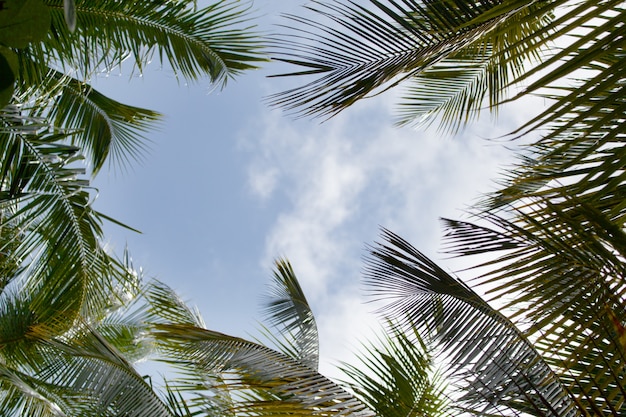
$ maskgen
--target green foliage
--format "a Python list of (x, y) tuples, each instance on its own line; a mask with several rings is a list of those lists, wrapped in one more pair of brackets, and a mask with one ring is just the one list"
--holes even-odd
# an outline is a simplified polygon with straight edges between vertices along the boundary
[(342, 370), (353, 382), (349, 383), (350, 388), (379, 416), (392, 417), (429, 415), (427, 416), (447, 415), (448, 401), (441, 378), (434, 370), (435, 366), (428, 347), (416, 332), (411, 339), (402, 329), (391, 326), (387, 335), (383, 336), (379, 342), (365, 350), (360, 356), (360, 364), (344, 364)]
[(50, 25), (50, 12), (41, 0), (8, 0), (3, 2), (0, 11), (0, 108), (8, 104), (14, 92), (14, 85), (19, 70), (17, 56), (10, 48), (25, 48), (32, 42), (39, 42), (45, 37)]
[[(319, 363), (318, 329), (312, 312), (291, 265), (287, 260), (276, 260), (273, 284), (265, 309), (268, 323), (274, 327), (276, 334), (285, 339), (284, 343), (274, 340), (282, 346), (282, 351), (297, 360), (313, 369), (318, 369)], [(267, 332), (268, 336), (272, 336), (273, 332)]]
[(50, 12), (42, 0), (5, 0), (0, 11), (0, 43), (6, 46), (17, 48), (25, 48), (31, 43), (41, 41), (46, 35), (49, 29), (50, 23)]
[(473, 222), (445, 220), (447, 251), (460, 257), (479, 255), (474, 282), (503, 307), (498, 311), (461, 280), (449, 274), (395, 234), (383, 231), (384, 242), (372, 248), (365, 278), (374, 297), (392, 301), (380, 312), (410, 336), (416, 330), (446, 358), (445, 376), (453, 382), (452, 405), (460, 412), (481, 415), (623, 416), (626, 405), (626, 310), (624, 206), (625, 163), (624, 84), (625, 71), (624, 26), (626, 11), (622, 1), (490, 1), (478, 2), (414, 0), (324, 1), (312, 1), (308, 17), (289, 16), (288, 34), (276, 36), (278, 59), (299, 68), (288, 74), (309, 77), (301, 86), (270, 97), (270, 101), (300, 115), (331, 117), (358, 101), (402, 84), (408, 89), (400, 104), (401, 125), (437, 121), (443, 129), (454, 131), (477, 116), (484, 107), (496, 110), (502, 104), (535, 94), (545, 98), (548, 106), (511, 133), (511, 138), (538, 136), (519, 156), (518, 165), (506, 173), (501, 187), (470, 210)]
[(160, 117), (157, 112), (116, 102), (90, 87), (90, 80), (97, 71), (109, 71), (129, 57), (135, 58), (134, 65), (140, 70), (156, 54), (184, 78), (220, 84), (260, 62), (258, 38), (250, 31), (244, 9), (236, 2), (220, 1), (201, 10), (186, 1), (143, 2), (7, 0), (0, 5), (0, 403), (1, 416), (177, 416), (177, 405), (166, 401), (173, 396), (156, 391), (135, 369), (132, 362), (143, 360), (154, 351), (149, 327), (159, 319), (142, 296), (141, 282), (127, 256), (122, 262), (104, 248), (102, 227), (104, 222), (120, 223), (93, 209), (89, 177), (109, 162), (124, 166), (141, 157), (145, 149), (145, 134)]

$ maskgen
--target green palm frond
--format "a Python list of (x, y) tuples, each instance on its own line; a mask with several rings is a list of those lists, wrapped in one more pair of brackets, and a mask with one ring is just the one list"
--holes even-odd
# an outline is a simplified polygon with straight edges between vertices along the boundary
[(129, 56), (140, 70), (155, 55), (187, 79), (197, 79), (207, 74), (212, 82), (221, 83), (244, 70), (252, 68), (261, 60), (258, 39), (251, 31), (246, 16), (247, 9), (236, 1), (222, 0), (198, 10), (188, 2), (167, 1), (158, 3), (142, 1), (134, 2), (121, 2), (108, 0), (90, 1), (76, 1), (76, 30), (71, 33), (66, 24), (63, 12), (63, 1), (46, 1), (52, 12), (52, 29), (47, 39), (21, 52), (37, 62), (56, 62), (61, 72), (69, 70), (79, 71), (80, 78), (89, 79), (95, 71), (111, 69)]
[(64, 341), (50, 341), (50, 353), (44, 366), (37, 376), (53, 386), (63, 387), (76, 393), (70, 404), (70, 409), (74, 415), (91, 415), (114, 416), (124, 415), (140, 417), (147, 416), (173, 417), (174, 415), (169, 408), (118, 351), (99, 334), (85, 325), (74, 329), (72, 339)]
[[(4, 158), (0, 161), (1, 189), (0, 207), (3, 229), (17, 231), (16, 235), (5, 239), (2, 244), (5, 249), (11, 248), (10, 257), (25, 268), (26, 287), (38, 296), (32, 300), (33, 308), (43, 314), (40, 319), (65, 316), (68, 324), (79, 314), (90, 317), (98, 314), (110, 304), (110, 294), (115, 294), (115, 286), (126, 281), (129, 277), (118, 261), (105, 252), (100, 243), (102, 221), (106, 218), (91, 208), (91, 198), (88, 188), (88, 181), (82, 178), (84, 170), (75, 166), (82, 159), (77, 148), (61, 144), (68, 138), (65, 134), (49, 132), (47, 125), (16, 115), (12, 118), (4, 112), (0, 132), (0, 147), (3, 151)], [(6, 276), (5, 280), (14, 279)]]
[(461, 281), (451, 276), (398, 236), (385, 230), (383, 236), (387, 242), (371, 249), (365, 274), (365, 278), (372, 294), (376, 298), (388, 300), (388, 305), (381, 310), (387, 316), (399, 322), (405, 328), (414, 328), (422, 334), (426, 334), (440, 345), (442, 353), (446, 355), (449, 368), (448, 373), (462, 394), (458, 400), (458, 406), (482, 413), (529, 413), (535, 415), (573, 416), (581, 413), (570, 397), (568, 387), (563, 385), (557, 376), (523, 333), (514, 326), (512, 322), (488, 304)]
[(72, 391), (48, 384), (36, 378), (7, 367), (4, 365), (0, 365), (0, 385), (1, 389), (0, 402), (0, 412), (3, 416), (12, 417), (26, 416), (41, 417), (69, 417), (69, 412), (66, 403), (75, 394)]
[[(482, 215), (492, 228), (490, 233), (486, 227), (456, 222), (448, 223), (450, 248), (461, 254), (487, 254), (506, 249), (499, 256), (488, 262), (477, 265), (488, 269), (480, 278), (481, 283), (489, 287), (494, 298), (511, 300), (504, 306), (517, 312), (514, 317), (526, 330), (538, 350), (564, 382), (583, 408), (596, 410), (597, 415), (619, 415), (626, 401), (626, 392), (623, 388), (626, 381), (626, 346), (621, 336), (623, 324), (626, 320), (626, 272), (624, 261), (626, 236), (621, 228), (603, 213), (571, 196), (563, 196), (560, 203), (540, 200), (517, 212), (512, 221), (496, 215)], [(500, 236), (508, 245), (494, 245), (489, 242), (490, 236)]]
[[(39, 320), (40, 312), (32, 308), (32, 298), (37, 296), (30, 291), (20, 291), (12, 295), (6, 292), (1, 295), (0, 337), (3, 348), (0, 375), (0, 409), (5, 416), (29, 415), (54, 416), (89, 415), (112, 416), (122, 415), (145, 416), (171, 416), (157, 396), (130, 364), (125, 354), (131, 352), (126, 345), (124, 351), (119, 351), (108, 340), (118, 345), (123, 337), (110, 331), (113, 326), (119, 330), (120, 318), (100, 322), (98, 327), (105, 330), (105, 334), (100, 334), (83, 321), (74, 320), (70, 329), (61, 334), (47, 323)], [(126, 322), (133, 319), (132, 315), (126, 318)], [(112, 321), (119, 325), (112, 326)]]
[(103, 95), (88, 84), (49, 68), (45, 77), (17, 95), (14, 101), (21, 103), (22, 112), (30, 117), (45, 118), (58, 128), (72, 133), (69, 143), (81, 148), (82, 152), (90, 161), (93, 175), (97, 174), (107, 160), (123, 168), (128, 166), (133, 160), (141, 160), (147, 148), (144, 133), (154, 127), (161, 117), (160, 113), (150, 110), (123, 104)]
[(530, 123), (528, 128), (535, 128), (542, 124), (548, 132), (529, 149), (529, 153), (509, 175), (501, 190), (487, 200), (485, 208), (502, 206), (527, 197), (536, 197), (548, 199), (559, 199), (561, 195), (575, 196), (581, 202), (596, 207), (617, 224), (624, 224), (623, 185), (625, 180), (623, 146), (626, 135), (623, 120), (626, 104), (622, 79), (626, 68), (625, 60), (613, 59), (600, 71), (593, 71), (595, 75), (571, 88), (562, 88), (567, 106), (555, 104)]
[(451, 57), (440, 62), (425, 70), (413, 79), (407, 87), (398, 105), (397, 125), (413, 125), (418, 126), (425, 123), (432, 123), (435, 119), (431, 116), (436, 113), (441, 113), (441, 127), (445, 127), (453, 132), (469, 121), (476, 118), (483, 107), (484, 96), (490, 89), (487, 83), (492, 78), (487, 76), (489, 61), (487, 56), (482, 57), (478, 53), (467, 58), (461, 57), (457, 58)]
[(122, 104), (103, 95), (91, 87), (72, 79), (65, 87), (50, 112), (49, 117), (54, 120), (57, 125), (77, 132), (72, 136), (73, 143), (83, 149), (86, 156), (90, 156), (94, 175), (101, 167), (110, 155), (112, 163), (125, 167), (134, 160), (138, 160), (145, 153), (147, 140), (141, 133), (153, 127), (154, 123), (161, 117), (160, 113), (141, 108)]
[(222, 85), (241, 72), (255, 67), (263, 58), (260, 51), (261, 42), (249, 23), (248, 8), (237, 1), (223, 0), (198, 10), (192, 2), (167, 1), (159, 2), (77, 1), (75, 10), (77, 21), (76, 30), (72, 32), (65, 23), (63, 0), (46, 2), (52, 13), (51, 30), (43, 41), (30, 43), (27, 47), (16, 50), (19, 63), (16, 85), (16, 101), (25, 108), (32, 108), (32, 115), (49, 118), (58, 128), (75, 131), (72, 142), (82, 147), (84, 155), (89, 156), (96, 174), (110, 154), (112, 161), (126, 167), (133, 160), (139, 159), (147, 146), (143, 135), (160, 116), (156, 112), (122, 104), (102, 95), (90, 86), (89, 82), (97, 72), (110, 71), (130, 57), (140, 72), (155, 57), (165, 63), (178, 75), (188, 80), (196, 80), (207, 75), (212, 83)]
[(196, 368), (196, 375), (219, 377), (215, 379), (238, 400), (233, 403), (233, 409), (221, 410), (227, 415), (234, 413), (238, 415), (285, 415), (290, 414), (303, 415), (348, 415), (369, 416), (373, 415), (366, 406), (344, 389), (309, 367), (281, 353), (262, 345), (242, 339), (187, 325), (156, 325), (154, 334), (173, 366), (184, 365), (186, 369)]
[(446, 411), (449, 402), (446, 397), (442, 376), (436, 373), (429, 348), (418, 334), (414, 332), (409, 338), (399, 327), (389, 326), (388, 334), (381, 337), (378, 343), (373, 343), (360, 354), (358, 364), (342, 364), (341, 369), (349, 378), (349, 386), (355, 394), (380, 416), (391, 417), (400, 417), (416, 415), (439, 416), (448, 415)]
[[(343, 4), (337, 1), (322, 2), (317, 0), (309, 8), (315, 15), (310, 18), (289, 16), (294, 24), (286, 27), (292, 31), (291, 35), (281, 36), (276, 39), (277, 60), (301, 67), (301, 71), (282, 75), (313, 75), (318, 77), (309, 83), (270, 97), (270, 102), (302, 115), (332, 116), (360, 99), (420, 76), (426, 70), (430, 70), (447, 59), (458, 60), (462, 50), (472, 51), (477, 55), (466, 61), (467, 70), (462, 78), (463, 85), (449, 87), (443, 96), (431, 100), (417, 111), (421, 114), (432, 113), (435, 102), (449, 102), (452, 96), (466, 94), (471, 95), (461, 107), (462, 113), (472, 112), (481, 101), (486, 89), (479, 84), (486, 82), (491, 89), (488, 96), (493, 100), (500, 98), (500, 88), (508, 82), (509, 71), (518, 72), (523, 58), (536, 56), (544, 42), (524, 40), (544, 23), (553, 8), (552, 3), (516, 1), (507, 3), (492, 1), (473, 2), (471, 6), (462, 1), (417, 1), (371, 0), (367, 6), (354, 1)], [(442, 84), (448, 76), (460, 78), (454, 74), (440, 75)], [(424, 78), (433, 83), (433, 71)], [(427, 85), (423, 91), (435, 91)]]
[(544, 54), (551, 50), (551, 45), (548, 41), (555, 29), (551, 23), (554, 19), (552, 10), (562, 2), (534, 2), (525, 8), (521, 8), (502, 23), (478, 40), (423, 70), (409, 80), (398, 105), (398, 124), (403, 125), (419, 125), (424, 122), (433, 123), (439, 115), (438, 123), (440, 127), (454, 133), (469, 122), (478, 117), (485, 106), (497, 113), (498, 106), (507, 96), (507, 90), (513, 80), (523, 75), (530, 64), (540, 61)]
[(179, 324), (184, 324), (201, 328), (205, 328), (206, 326), (203, 319), (198, 310), (187, 305), (171, 287), (157, 280), (152, 280), (147, 285), (144, 291), (145, 296), (149, 304), (152, 316), (150, 320), (152, 323)]
[(278, 342), (285, 340), (279, 345), (283, 347), (282, 351), (301, 363), (317, 371), (319, 362), (319, 339), (316, 321), (291, 265), (286, 259), (276, 260), (272, 286), (265, 307), (266, 320), (275, 328), (278, 335), (274, 338)]
[(32, 300), (31, 294), (13, 289), (3, 291), (0, 300), (0, 342), (3, 347), (2, 352), (2, 363), (9, 367), (26, 371), (31, 371), (36, 368), (41, 359), (41, 347), (37, 342), (43, 333), (54, 333), (58, 335), (60, 331), (47, 331), (52, 326), (40, 320), (36, 311), (31, 308)]
[[(110, 156), (111, 162), (125, 168), (133, 160), (140, 160), (146, 149), (147, 140), (142, 134), (153, 127), (162, 116), (157, 112), (120, 103), (102, 94), (89, 85), (50, 69), (49, 76), (50, 80), (45, 80), (36, 88), (21, 97), (23, 103), (35, 102), (33, 110), (40, 116), (45, 116), (57, 126), (72, 132), (71, 143), (81, 148), (83, 154), (89, 158), (92, 166), (92, 175), (96, 174)], [(45, 103), (48, 97), (50, 102)]]
[(151, 355), (154, 351), (153, 344), (149, 336), (149, 324), (152, 317), (150, 309), (145, 300), (137, 295), (134, 295), (131, 302), (127, 304), (121, 304), (110, 309), (102, 319), (95, 321), (92, 326), (103, 338), (124, 356), (129, 362), (134, 363), (144, 359)]

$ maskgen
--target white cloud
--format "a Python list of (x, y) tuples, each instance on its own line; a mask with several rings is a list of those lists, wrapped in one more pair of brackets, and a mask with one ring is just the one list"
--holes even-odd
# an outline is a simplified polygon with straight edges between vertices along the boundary
[[(367, 103), (319, 126), (312, 122), (302, 121), (291, 123), (275, 112), (250, 132), (246, 148), (251, 154), (250, 187), (260, 198), (286, 198), (285, 210), (276, 213), (275, 222), (266, 238), (266, 255), (263, 261), (265, 269), (275, 257), (284, 256), (290, 260), (317, 314), (319, 324), (323, 358), (322, 369), (331, 372), (333, 359), (346, 360), (359, 344), (355, 340), (368, 333), (374, 322), (358, 288), (364, 244), (375, 238), (379, 224), (401, 235), (430, 256), (437, 252), (440, 234), (438, 218), (442, 216), (459, 217), (459, 209), (468, 206), (479, 193), (493, 189), (492, 182), (503, 163), (511, 161), (512, 153), (502, 146), (479, 138), (499, 135), (490, 121), (482, 121), (457, 138), (441, 138), (432, 130), (427, 133), (392, 127), (389, 118), (390, 111), (387, 102), (379, 100)], [(267, 173), (268, 178), (259, 177), (258, 172)]]
[(258, 165), (253, 165), (248, 170), (249, 184), (253, 193), (262, 200), (267, 200), (272, 194), (275, 189), (278, 180), (279, 172), (275, 167), (265, 167)]

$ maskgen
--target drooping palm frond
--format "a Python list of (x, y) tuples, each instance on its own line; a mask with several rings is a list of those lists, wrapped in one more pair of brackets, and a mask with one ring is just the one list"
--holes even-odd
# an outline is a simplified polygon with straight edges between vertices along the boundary
[[(526, 329), (536, 348), (559, 376), (581, 408), (598, 415), (622, 415), (626, 401), (626, 360), (624, 330), (626, 319), (626, 276), (624, 267), (626, 251), (624, 188), (626, 182), (624, 140), (626, 136), (624, 125), (624, 20), (626, 13), (622, 2), (601, 2), (594, 9), (584, 2), (575, 4), (560, 19), (559, 24), (571, 32), (572, 39), (525, 76), (536, 78), (521, 94), (542, 93), (544, 86), (553, 87), (549, 96), (555, 103), (514, 133), (521, 135), (541, 128), (545, 133), (521, 158), (517, 168), (508, 174), (501, 190), (488, 196), (476, 211), (479, 224), (448, 222), (451, 249), (459, 254), (490, 254), (493, 259), (478, 265), (488, 270), (479, 277), (495, 298), (508, 298), (507, 307), (518, 312), (513, 318)], [(563, 77), (570, 77), (572, 85), (563, 85)]]
[(0, 365), (0, 411), (3, 416), (12, 417), (26, 416), (47, 417), (69, 417), (68, 410), (65, 406), (68, 399), (71, 399), (74, 392), (43, 383), (38, 379), (2, 365)]
[(212, 376), (214, 384), (219, 384), (221, 389), (230, 391), (234, 399), (232, 404), (222, 403), (222, 405), (233, 408), (220, 411), (226, 415), (300, 415), (304, 416), (323, 415), (342, 415), (373, 416), (372, 412), (361, 402), (344, 389), (309, 367), (281, 353), (262, 345), (242, 339), (187, 325), (156, 325), (154, 335), (161, 344), (161, 348), (169, 354), (172, 365), (185, 364), (187, 369), (196, 369), (197, 375)]
[(39, 117), (48, 117), (59, 129), (76, 130), (73, 140), (91, 160), (94, 174), (100, 169), (109, 155), (124, 167), (133, 159), (139, 159), (146, 146), (143, 134), (159, 117), (157, 112), (121, 104), (100, 94), (88, 84), (97, 72), (110, 71), (129, 57), (140, 71), (155, 57), (168, 65), (177, 74), (188, 80), (196, 80), (207, 75), (211, 83), (224, 85), (227, 80), (244, 71), (253, 68), (263, 59), (260, 52), (261, 43), (248, 22), (248, 8), (237, 1), (221, 0), (198, 11), (193, 2), (171, 1), (158, 2), (78, 1), (75, 8), (77, 20), (76, 31), (70, 31), (64, 17), (64, 0), (45, 2), (52, 13), (51, 30), (43, 41), (32, 42), (26, 47), (16, 50), (20, 68), (16, 75), (16, 103), (26, 108), (33, 108), (31, 113)]
[(140, 70), (155, 55), (187, 79), (196, 79), (207, 74), (212, 82), (221, 83), (241, 71), (252, 68), (260, 61), (258, 37), (254, 35), (246, 21), (246, 8), (236, 1), (220, 0), (202, 9), (197, 9), (189, 2), (168, 1), (160, 2), (120, 2), (107, 0), (91, 1), (76, 1), (76, 30), (70, 33), (63, 14), (63, 1), (45, 1), (52, 13), (52, 30), (47, 39), (23, 52), (36, 62), (48, 62), (40, 58), (48, 57), (51, 62), (57, 62), (60, 71), (77, 70), (83, 79), (90, 79), (95, 70), (110, 69), (127, 57), (131, 58)]
[(124, 357), (122, 353), (118, 351), (99, 334), (88, 326), (84, 325), (74, 329), (71, 339), (48, 341), (50, 349), (38, 377), (52, 386), (72, 390), (75, 394), (68, 405), (72, 415), (91, 415), (114, 416), (124, 415), (140, 417), (145, 416), (174, 417), (173, 413), (164, 402)]
[(314, 370), (318, 370), (319, 360), (319, 337), (316, 322), (307, 300), (302, 290), (291, 265), (287, 260), (282, 259), (275, 262), (272, 286), (264, 309), (269, 323), (277, 330), (274, 338), (282, 348), (281, 351)]
[(147, 138), (142, 134), (155, 127), (161, 116), (158, 112), (120, 103), (100, 93), (88, 84), (54, 70), (50, 69), (44, 78), (18, 95), (15, 101), (20, 103), (24, 113), (34, 117), (45, 118), (58, 128), (71, 132), (70, 143), (81, 148), (82, 153), (88, 158), (92, 168), (92, 175), (97, 174), (107, 160), (111, 163), (123, 168), (128, 166), (133, 160), (141, 160), (146, 149)]
[[(511, 219), (494, 215), (483, 215), (482, 219), (490, 224), (492, 230), (469, 223), (448, 222), (450, 249), (459, 254), (490, 254), (493, 259), (477, 266), (488, 269), (480, 277), (480, 282), (488, 287), (495, 298), (509, 298), (504, 307), (518, 312), (513, 317), (535, 343), (536, 348), (568, 387), (576, 401), (585, 409), (593, 410), (598, 415), (618, 415), (623, 412), (626, 402), (626, 344), (622, 337), (626, 314), (626, 272), (624, 260), (626, 237), (622, 229), (600, 210), (571, 196), (563, 196), (560, 202), (539, 200), (533, 205), (527, 205)], [(490, 237), (500, 236), (508, 245), (492, 245)]]
[(489, 64), (488, 54), (478, 52), (467, 57), (451, 57), (426, 69), (412, 80), (406, 88), (398, 106), (397, 124), (416, 126), (434, 122), (435, 118), (429, 117), (436, 113), (441, 114), (441, 127), (450, 131), (454, 132), (471, 120), (476, 118), (483, 107), (484, 96), (490, 89), (488, 81), (494, 78), (486, 77)]
[[(145, 351), (141, 346), (140, 337), (147, 332), (146, 324), (137, 320), (141, 313), (121, 314), (121, 308), (131, 308), (131, 304), (119, 306), (103, 320), (93, 320), (102, 333), (93, 328), (82, 319), (74, 319), (69, 329), (66, 323), (55, 328), (47, 321), (40, 319), (41, 312), (32, 304), (37, 295), (31, 291), (5, 291), (0, 299), (0, 336), (2, 363), (0, 372), (0, 408), (3, 416), (61, 416), (84, 415), (115, 416), (121, 415), (138, 416), (173, 416), (161, 402), (156, 393), (133, 368), (128, 359), (139, 358)], [(59, 327), (67, 329), (63, 334), (58, 331)], [(115, 346), (123, 346), (121, 351)]]
[[(538, 54), (548, 33), (542, 29), (556, 2), (529, 2), (523, 1), (505, 2), (491, 1), (475, 2), (470, 5), (462, 1), (419, 1), (371, 0), (367, 2), (316, 1), (308, 8), (315, 14), (310, 18), (288, 16), (295, 23), (285, 26), (292, 32), (276, 40), (277, 60), (298, 66), (303, 70), (283, 75), (312, 75), (318, 77), (305, 85), (271, 96), (270, 102), (302, 115), (333, 116), (358, 100), (406, 81), (418, 79), (424, 71), (431, 71), (423, 77), (427, 84), (414, 90), (432, 94), (430, 98), (415, 106), (407, 120), (432, 113), (440, 104), (453, 103), (450, 108), (459, 108), (460, 115), (475, 111), (488, 89), (491, 102), (497, 102), (510, 76), (519, 73), (523, 61)], [(438, 73), (439, 83), (434, 69), (441, 63), (441, 70), (464, 56), (464, 66), (453, 72)], [(437, 92), (432, 83), (447, 86), (442, 94)], [(446, 85), (449, 80), (456, 80), (458, 85)]]
[(548, 42), (554, 29), (552, 11), (561, 2), (535, 2), (519, 10), (477, 41), (451, 54), (446, 58), (426, 68), (407, 81), (408, 86), (403, 91), (398, 107), (398, 124), (419, 126), (423, 123), (437, 122), (440, 127), (453, 133), (480, 115), (481, 111), (486, 107), (496, 114), (500, 102), (507, 98), (508, 88), (513, 80), (523, 75), (528, 66), (537, 62), (551, 49)]
[(381, 312), (397, 321), (405, 328), (414, 328), (431, 338), (441, 346), (441, 352), (448, 357), (448, 374), (457, 385), (459, 395), (457, 406), (479, 413), (502, 413), (563, 416), (581, 415), (582, 411), (570, 396), (569, 388), (561, 382), (549, 365), (522, 332), (516, 328), (510, 320), (493, 308), (462, 282), (448, 274), (405, 241), (391, 232), (384, 230), (383, 236), (387, 243), (371, 248), (365, 273), (365, 279), (373, 296), (390, 301)]
[(359, 363), (352, 364), (346, 363), (342, 364), (341, 369), (349, 378), (348, 384), (358, 397), (380, 416), (391, 417), (402, 417), (414, 415), (439, 416), (449, 415), (447, 408), (450, 404), (446, 397), (444, 384), (435, 369), (429, 348), (417, 332), (407, 336), (402, 329), (389, 325), (389, 333), (367, 347), (359, 356)]
[[(560, 88), (561, 99), (524, 127), (520, 133), (541, 127), (546, 131), (544, 136), (530, 147), (516, 169), (510, 172), (500, 191), (491, 195), (484, 205), (485, 209), (496, 208), (527, 197), (559, 200), (562, 195), (575, 196), (580, 203), (592, 205), (617, 224), (624, 224), (623, 192), (624, 176), (624, 142), (626, 138), (626, 130), (624, 123), (625, 105), (623, 79), (626, 70), (626, 62), (623, 57), (623, 52), (608, 51), (589, 63), (587, 70), (588, 78), (580, 78), (573, 86)], [(616, 20), (611, 20), (610, 26), (619, 25)], [(614, 48), (610, 42), (603, 49)]]

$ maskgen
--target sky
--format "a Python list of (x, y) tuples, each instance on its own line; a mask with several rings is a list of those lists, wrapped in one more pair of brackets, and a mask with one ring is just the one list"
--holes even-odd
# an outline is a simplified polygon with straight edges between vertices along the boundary
[[(242, 75), (221, 90), (212, 89), (207, 79), (189, 85), (155, 62), (140, 76), (125, 70), (99, 76), (93, 86), (121, 102), (153, 109), (166, 115), (158, 130), (149, 133), (150, 149), (143, 160), (125, 171), (104, 168), (94, 182), (99, 192), (94, 206), (104, 213), (141, 231), (141, 235), (114, 225), (105, 225), (106, 244), (119, 255), (128, 246), (136, 266), (141, 266), (147, 278), (157, 278), (174, 288), (184, 300), (198, 307), (210, 329), (242, 337), (257, 336), (262, 302), (270, 282), (273, 259), (288, 257), (316, 315), (320, 333), (321, 372), (335, 377), (337, 361), (351, 361), (353, 352), (379, 325), (367, 301), (360, 281), (366, 245), (377, 241), (381, 225), (400, 235), (445, 267), (450, 264), (440, 252), (440, 217), (464, 218), (464, 210), (482, 194), (495, 188), (494, 182), (514, 156), (507, 145), (488, 140), (511, 130), (533, 110), (529, 106), (516, 104), (504, 110), (496, 121), (487, 114), (454, 137), (440, 134), (435, 127), (425, 130), (393, 127), (394, 93), (361, 102), (329, 121), (293, 118), (264, 104), (263, 98), (299, 81), (266, 77), (280, 71), (274, 64)], [(254, 1), (262, 29), (279, 21), (278, 12), (297, 13), (303, 1)]]

